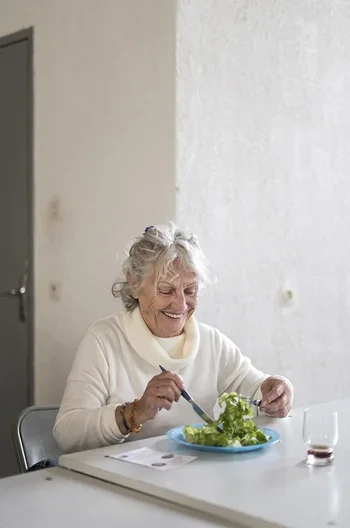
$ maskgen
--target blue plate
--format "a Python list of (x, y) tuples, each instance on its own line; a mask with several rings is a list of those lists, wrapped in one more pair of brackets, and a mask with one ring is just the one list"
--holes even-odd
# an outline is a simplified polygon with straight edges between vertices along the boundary
[[(178, 444), (180, 444), (192, 449), (209, 452), (224, 453), (237, 453), (253, 451), (259, 449), (263, 448), (267, 446), (275, 443), (279, 441), (280, 437), (278, 433), (270, 429), (266, 428), (260, 428), (265, 432), (271, 437), (269, 441), (263, 444), (252, 445), (248, 446), (232, 447), (228, 447), (210, 446), (204, 445), (192, 444), (186, 441), (184, 436), (183, 431), (184, 426), (180, 426), (167, 431), (167, 437), (171, 440)], [(197, 424), (192, 427), (201, 428), (206, 424)]]

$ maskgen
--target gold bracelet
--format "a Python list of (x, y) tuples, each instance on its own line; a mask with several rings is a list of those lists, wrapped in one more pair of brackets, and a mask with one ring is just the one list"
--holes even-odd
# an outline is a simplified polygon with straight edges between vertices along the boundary
[(130, 416), (130, 420), (131, 432), (134, 433), (138, 433), (140, 432), (142, 428), (142, 424), (141, 424), (137, 427), (135, 423), (135, 413), (136, 405), (139, 400), (137, 397), (133, 402)]

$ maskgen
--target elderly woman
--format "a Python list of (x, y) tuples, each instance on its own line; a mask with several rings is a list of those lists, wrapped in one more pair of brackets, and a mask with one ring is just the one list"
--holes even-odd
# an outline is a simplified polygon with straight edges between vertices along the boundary
[[(280, 376), (269, 376), (256, 369), (231, 340), (216, 329), (198, 322), (194, 316), (201, 287), (208, 281), (206, 261), (195, 236), (172, 226), (168, 228), (148, 227), (144, 234), (133, 243), (123, 267), (125, 277), (113, 285), (113, 295), (122, 299), (125, 309), (118, 313), (99, 320), (90, 326), (79, 345), (54, 428), (54, 435), (59, 446), (66, 452), (95, 448), (122, 442), (130, 435), (135, 438), (149, 437), (164, 434), (170, 427), (199, 421), (191, 406), (179, 395), (184, 386), (208, 413), (212, 413), (218, 397), (224, 392), (234, 391), (255, 398), (262, 398), (261, 410), (274, 417), (285, 417), (291, 407), (292, 387), (288, 380)], [(164, 366), (167, 372), (160, 372), (159, 365)]]

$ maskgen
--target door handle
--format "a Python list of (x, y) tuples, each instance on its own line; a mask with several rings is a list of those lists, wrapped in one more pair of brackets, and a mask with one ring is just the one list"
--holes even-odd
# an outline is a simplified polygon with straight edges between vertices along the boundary
[(19, 301), (19, 318), (21, 322), (25, 322), (27, 319), (27, 300), (26, 296), (27, 290), (27, 273), (25, 272), (21, 279), (20, 287), (16, 289), (17, 288), (11, 288), (10, 290), (0, 293), (0, 297), (16, 297)]
[(11, 297), (20, 296), (24, 294), (25, 292), (25, 288), (21, 287), (22, 288), (16, 289), (13, 288), (0, 294), (1, 297)]

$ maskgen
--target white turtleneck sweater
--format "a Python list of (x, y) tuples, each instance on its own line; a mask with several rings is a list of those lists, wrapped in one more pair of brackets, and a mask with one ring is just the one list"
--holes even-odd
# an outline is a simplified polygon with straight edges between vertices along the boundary
[[(87, 330), (81, 341), (70, 373), (54, 428), (55, 440), (65, 453), (95, 448), (122, 442), (127, 438), (121, 432), (116, 422), (115, 411), (117, 406), (141, 396), (151, 378), (160, 373), (159, 365), (177, 373), (183, 378), (186, 389), (207, 413), (213, 415), (218, 396), (225, 392), (235, 391), (248, 396), (259, 397), (260, 386), (267, 376), (252, 366), (250, 360), (244, 356), (233, 342), (216, 329), (200, 323), (192, 316), (186, 324), (181, 337), (165, 339), (154, 336), (144, 322), (138, 307), (132, 312), (123, 311), (97, 321)], [(163, 410), (158, 413), (155, 419), (144, 424), (141, 433), (129, 436), (134, 439), (161, 435), (171, 428), (179, 425), (197, 423), (201, 421), (188, 402), (181, 398), (178, 403), (174, 403), (170, 411)]]

